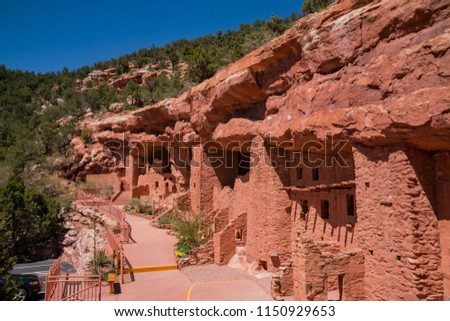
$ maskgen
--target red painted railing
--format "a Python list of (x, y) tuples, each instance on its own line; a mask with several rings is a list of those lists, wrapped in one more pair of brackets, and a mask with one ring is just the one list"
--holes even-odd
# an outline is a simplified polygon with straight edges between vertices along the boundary
[(46, 279), (45, 300), (48, 301), (50, 297), (54, 297), (56, 289), (56, 284), (52, 282), (48, 282), (50, 277), (60, 276), (60, 271), (61, 257), (60, 257), (52, 264), (46, 277)]
[(121, 282), (123, 285), (124, 281), (124, 252), (123, 247), (119, 240), (117, 238), (113, 231), (109, 228), (107, 228), (106, 238), (107, 240), (107, 252), (112, 258), (113, 265), (116, 269), (121, 277)]
[[(122, 210), (114, 205), (109, 201), (98, 199), (93, 197), (81, 189), (78, 189), (78, 200), (84, 205), (93, 207), (100, 211), (116, 222), (117, 222), (118, 229), (110, 229), (108, 226), (106, 235), (107, 243), (107, 253), (111, 256), (113, 264), (121, 278), (121, 283), (124, 283), (124, 252), (121, 243), (122, 242), (128, 243), (130, 239), (131, 227), (126, 220), (126, 213)], [(113, 233), (118, 230), (118, 234)]]
[(119, 223), (123, 223), (125, 220), (125, 212), (117, 207), (110, 203), (102, 205), (101, 206), (100, 204), (99, 209), (111, 218)]
[(54, 262), (50, 268), (46, 278), (46, 282), (45, 301), (101, 301), (101, 277), (98, 275), (61, 275), (60, 270), (61, 258), (60, 258)]
[(98, 275), (66, 275), (68, 276), (61, 275), (55, 276), (47, 277), (47, 284), (51, 284), (53, 291), (52, 289), (51, 295), (45, 297), (46, 301), (101, 301), (101, 277)]
[(123, 242), (128, 243), (130, 239), (131, 228), (126, 219), (126, 213), (122, 210), (108, 201), (96, 198), (95, 198), (84, 191), (78, 188), (77, 194), (77, 198), (82, 205), (86, 206), (95, 207), (110, 218), (118, 223), (118, 226), (120, 226), (120, 241)]

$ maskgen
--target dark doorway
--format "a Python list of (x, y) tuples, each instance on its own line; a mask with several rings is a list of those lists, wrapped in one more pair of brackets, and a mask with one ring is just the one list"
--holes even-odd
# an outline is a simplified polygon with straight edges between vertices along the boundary
[(354, 216), (355, 214), (355, 206), (354, 195), (350, 194), (351, 195), (347, 195), (347, 215), (350, 216)]
[(320, 177), (319, 172), (319, 168), (315, 167), (317, 168), (313, 168), (312, 171), (312, 180), (314, 181), (318, 181)]
[(329, 219), (329, 201), (327, 200), (322, 200), (321, 207), (321, 215), (322, 219)]

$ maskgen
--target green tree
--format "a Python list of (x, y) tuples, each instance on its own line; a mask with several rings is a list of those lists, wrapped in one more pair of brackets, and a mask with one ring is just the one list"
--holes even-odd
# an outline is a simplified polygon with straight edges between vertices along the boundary
[(169, 78), (164, 74), (154, 78), (145, 84), (145, 88), (148, 90), (147, 95), (148, 99), (148, 103), (155, 103), (162, 100), (173, 97), (177, 96), (182, 93), (185, 88), (181, 82), (179, 76), (179, 72), (177, 71)]
[(302, 9), (303, 13), (308, 14), (309, 14), (320, 11), (324, 9), (330, 4), (336, 0), (305, 0), (303, 4)]
[(64, 222), (65, 222), (64, 218), (61, 214), (61, 204), (56, 200), (54, 199), (47, 202), (47, 208), (48, 210), (41, 223), (42, 230), (48, 241), (52, 243), (54, 251), (56, 252), (58, 247), (58, 243), (59, 237), (65, 230), (64, 226)]
[(94, 112), (102, 110), (106, 110), (110, 104), (116, 101), (116, 96), (114, 88), (109, 87), (105, 85), (101, 85), (101, 86), (87, 90), (84, 95), (84, 98), (87, 104), (91, 109)]
[(1, 223), (3, 227), (2, 236), (6, 238), (4, 245), (10, 249), (10, 256), (26, 256), (31, 245), (46, 244), (50, 241), (54, 241), (60, 234), (63, 230), (63, 219), (59, 213), (60, 205), (54, 201), (47, 201), (46, 197), (38, 190), (34, 188), (26, 188), (22, 179), (17, 170), (8, 180), (5, 185), (0, 191), (0, 207)]
[(177, 68), (177, 67), (180, 61), (180, 57), (179, 54), (174, 46), (169, 45), (166, 51), (170, 61), (171, 61), (173, 71), (174, 70)]
[(126, 103), (129, 97), (131, 98), (131, 104), (134, 105), (138, 106), (142, 106), (144, 102), (144, 94), (142, 88), (136, 83), (132, 81), (129, 81), (123, 90), (121, 94), (122, 100)]
[(48, 154), (55, 150), (58, 145), (59, 145), (59, 140), (58, 127), (56, 124), (47, 121), (47, 122), (42, 123), (39, 127), (38, 131), (40, 139), (41, 142), (44, 148), (44, 154)]
[(192, 53), (188, 58), (188, 63), (189, 67), (188, 71), (189, 77), (192, 81), (197, 83), (205, 80), (213, 76), (218, 69), (217, 62), (214, 58), (212, 51), (208, 48), (203, 46), (194, 49)]
[(17, 170), (9, 179), (0, 191), (0, 204), (1, 222), (8, 238), (7, 242), (3, 244), (10, 249), (11, 254), (15, 254), (17, 251), (17, 243), (20, 238), (18, 230), (20, 229), (21, 222), (25, 215), (24, 211), (25, 207), (25, 199), (24, 201), (25, 187), (23, 182)]
[[(115, 66), (118, 74), (121, 75), (119, 74), (127, 73), (129, 70), (129, 62), (125, 56), (123, 56), (117, 59), (116, 60)], [(102, 67), (101, 69), (103, 69)]]
[(270, 20), (269, 19), (266, 23), (266, 27), (270, 30), (277, 35), (280, 35), (286, 31), (289, 27), (289, 25), (285, 24), (284, 20), (275, 15), (273, 15)]
[(11, 300), (13, 297), (17, 286), (11, 277), (9, 273), (13, 267), (16, 262), (16, 258), (11, 255), (11, 250), (8, 246), (8, 242), (10, 237), (9, 233), (5, 227), (4, 221), (0, 219), (0, 244), (2, 245), (0, 248), (0, 277), (4, 280), (0, 284), (0, 301)]

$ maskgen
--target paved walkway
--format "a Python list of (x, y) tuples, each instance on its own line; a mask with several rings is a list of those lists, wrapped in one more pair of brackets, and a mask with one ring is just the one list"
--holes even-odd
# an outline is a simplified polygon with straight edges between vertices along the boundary
[[(176, 237), (167, 234), (165, 230), (158, 229), (149, 225), (149, 221), (143, 218), (131, 215), (127, 215), (127, 220), (130, 224), (132, 228), (132, 237), (136, 243), (131, 243), (123, 245), (126, 258), (133, 268), (139, 268), (153, 266), (163, 266), (176, 264), (174, 253), (174, 247), (177, 242)], [(134, 282), (130, 282), (130, 278), (126, 276), (127, 282), (121, 285), (122, 294), (112, 295), (105, 294), (102, 300), (127, 301), (151, 301), (166, 300), (170, 301), (181, 300), (185, 300), (191, 282), (187, 276), (178, 270), (141, 273), (134, 273)]]
[(150, 225), (148, 220), (132, 215), (127, 215), (126, 219), (130, 224), (132, 228), (132, 232), (131, 236), (136, 243), (131, 243), (123, 245), (126, 256), (133, 267), (172, 265), (176, 264), (174, 253), (174, 245), (178, 242), (176, 237), (167, 234), (166, 230), (158, 229)]
[[(108, 289), (104, 286), (101, 300), (108, 301), (164, 301), (205, 300), (271, 300), (270, 296), (258, 285), (244, 276), (240, 279), (226, 280), (227, 267), (223, 267), (224, 274), (220, 275), (221, 267), (214, 267), (214, 272), (218, 277), (217, 281), (212, 279), (207, 282), (198, 282), (197, 278), (192, 278), (192, 273), (188, 274), (178, 270), (156, 272), (134, 273), (134, 283), (127, 275), (125, 284), (121, 285), (121, 294), (112, 295), (108, 294)], [(174, 247), (177, 242), (176, 237), (168, 235), (166, 231), (155, 228), (149, 225), (149, 221), (137, 216), (127, 215), (127, 220), (132, 228), (132, 237), (137, 243), (124, 244), (125, 255), (133, 268), (139, 268), (151, 266), (175, 265)], [(193, 269), (203, 269), (206, 267), (189, 267)], [(199, 273), (204, 275), (203, 270)]]
[(240, 280), (220, 281), (206, 283), (192, 284), (187, 296), (185, 300), (192, 301), (208, 301), (212, 300), (217, 301), (267, 301), (273, 299), (259, 287), (256, 283), (245, 279)]

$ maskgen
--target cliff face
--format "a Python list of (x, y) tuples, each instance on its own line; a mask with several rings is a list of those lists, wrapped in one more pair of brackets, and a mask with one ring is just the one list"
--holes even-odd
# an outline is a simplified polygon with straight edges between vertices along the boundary
[[(221, 70), (212, 78), (191, 89), (180, 97), (138, 110), (125, 116), (111, 117), (90, 124), (96, 133), (102, 132), (102, 137), (130, 131), (153, 133), (170, 136), (194, 132), (203, 138), (220, 138), (233, 135), (250, 137), (261, 134), (279, 138), (300, 138), (315, 136), (323, 138), (326, 131), (368, 145), (407, 142), (426, 149), (449, 148), (448, 109), (449, 95), (446, 89), (449, 84), (450, 68), (448, 51), (449, 41), (448, 1), (372, 1), (354, 0), (339, 2), (323, 12), (303, 18), (289, 31), (237, 62)], [(251, 121), (251, 127), (244, 126), (243, 119)]]
[[(123, 163), (129, 162), (131, 169), (111, 180), (122, 181), (131, 189), (147, 185), (147, 194), (142, 191), (130, 194), (137, 197), (150, 194), (148, 187), (155, 182), (138, 171), (141, 157), (145, 163), (151, 157), (139, 151), (149, 146), (159, 146), (168, 141), (178, 147), (188, 147), (191, 155), (200, 165), (189, 169), (188, 173), (174, 167), (172, 173), (176, 178), (173, 189), (190, 189), (193, 209), (212, 215), (221, 227), (215, 238), (216, 263), (223, 264), (231, 258), (233, 249), (224, 249), (220, 244), (229, 244), (230, 231), (240, 230), (249, 254), (270, 270), (278, 268), (273, 255), (282, 261), (294, 260), (294, 296), (301, 299), (326, 299), (338, 295), (341, 299), (441, 299), (450, 295), (449, 202), (445, 199), (450, 191), (450, 0), (403, 1), (341, 0), (322, 12), (301, 19), (281, 37), (277, 38), (178, 97), (130, 113), (108, 116), (101, 120), (87, 120), (81, 125), (92, 129), (95, 144), (85, 146), (76, 140), (76, 147), (80, 154), (68, 173), (70, 177), (118, 173)], [(305, 142), (322, 142), (325, 145), (348, 141), (342, 150), (348, 166), (339, 169), (333, 164), (319, 174), (307, 166), (300, 172), (298, 169), (273, 166), (273, 156), (267, 154), (268, 146), (307, 153)], [(264, 160), (262, 165), (228, 172), (216, 168), (212, 171), (210, 154), (205, 150), (205, 142), (220, 143), (224, 151), (233, 152), (225, 145), (231, 142), (250, 143), (245, 152)], [(103, 149), (104, 144), (118, 143), (122, 151), (121, 156), (111, 148)], [(315, 273), (314, 268), (321, 265), (323, 273)], [(356, 213), (348, 209), (355, 202)], [(130, 162), (123, 153), (131, 153)], [(316, 149), (315, 154), (326, 152)]]

